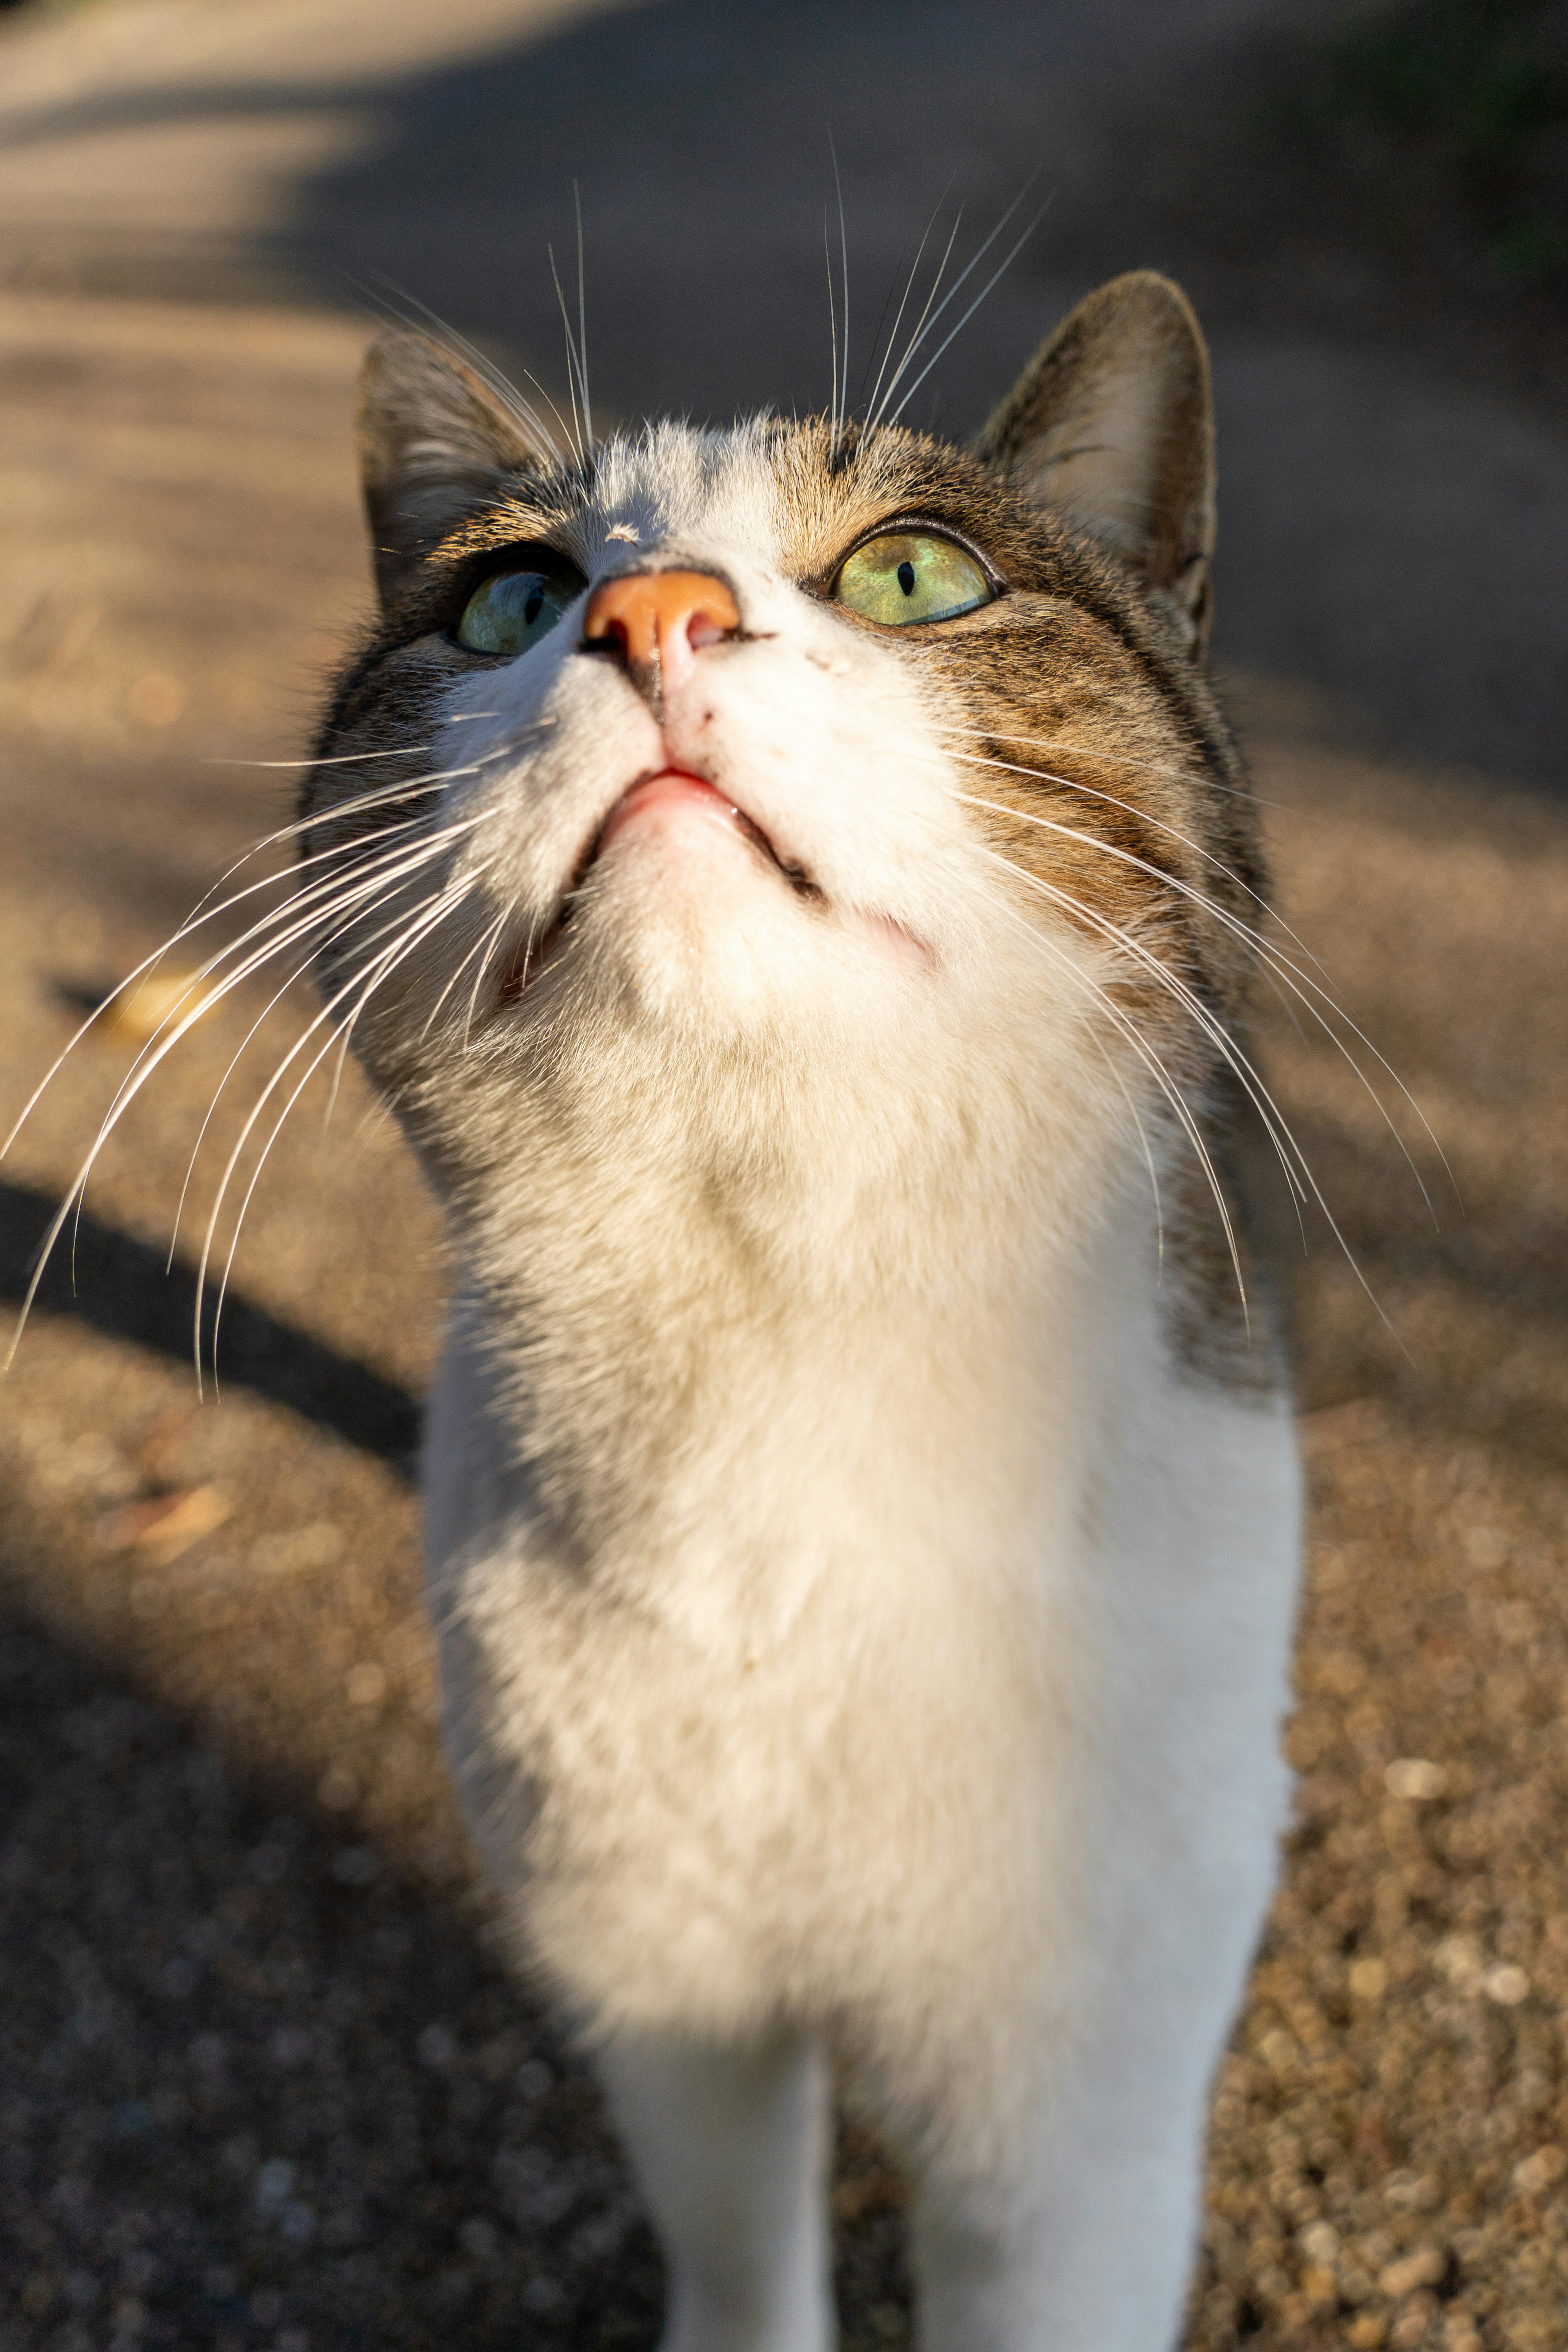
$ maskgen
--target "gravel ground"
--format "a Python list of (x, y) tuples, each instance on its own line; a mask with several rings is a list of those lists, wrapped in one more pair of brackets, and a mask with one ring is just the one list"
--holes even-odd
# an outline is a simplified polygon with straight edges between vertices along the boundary
[[(256, 1070), (302, 1032), (305, 1006), (245, 992), (204, 1022), (103, 1157), (70, 1276), (56, 1272), (0, 1400), (0, 2346), (5, 2351), (651, 2342), (657, 2262), (581, 2068), (500, 1965), (436, 1753), (407, 1459), (442, 1287), (439, 1236), (401, 1148), (349, 1076), (329, 1132), (303, 1102), (256, 1192), (225, 1318), (223, 1402), (198, 1404), (187, 1350), (203, 1187), (167, 1284), (160, 1272), (187, 1153), (214, 1090), (253, 1020)], [(1217, 2097), (1207, 2240), (1188, 2345), (1555, 2352), (1568, 2297), (1563, 2018), (1568, 1961), (1563, 1506), (1568, 1475), (1563, 1000), (1554, 952), (1568, 914), (1568, 815), (1472, 777), (1420, 775), (1332, 748), (1305, 697), (1241, 682), (1280, 865), (1281, 908), (1432, 1120), (1465, 1206), (1416, 1121), (1399, 1115), (1438, 1224), (1356, 1077), (1332, 1046), (1270, 1012), (1264, 1040), (1281, 1095), (1388, 1324), (1316, 1233), (1296, 1285), (1304, 1433), (1313, 1483), (1312, 1572), (1291, 1741), (1301, 1793), (1283, 1885)], [(0, 298), (0, 494), (16, 527), (0, 608), (0, 794), (11, 855), (0, 881), (0, 1118), (27, 1097), (79, 1014), (285, 807), (286, 776), (206, 762), (298, 745), (309, 681), (363, 595), (345, 426), (357, 331), (325, 319)], [(15, 1298), (45, 1219), (134, 1051), (134, 1020), (95, 1025), (0, 1173), (0, 1291)], [(897, 2346), (908, 2334), (895, 2179), (872, 2143), (846, 2131), (836, 2189), (847, 2340)], [(242, 1077), (222, 1098), (205, 1161), (220, 1166), (252, 1095)]]

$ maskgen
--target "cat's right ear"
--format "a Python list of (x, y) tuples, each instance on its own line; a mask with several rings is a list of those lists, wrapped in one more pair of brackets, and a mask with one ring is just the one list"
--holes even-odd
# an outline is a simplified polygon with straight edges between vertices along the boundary
[(525, 423), (477, 373), (422, 334), (402, 331), (382, 337), (369, 351), (361, 373), (359, 441), (362, 485), (380, 600), (390, 605), (420, 560), (512, 471), (543, 463), (544, 454)]
[(1204, 340), (1191, 308), (1176, 284), (1157, 273), (1137, 270), (1113, 280), (1084, 299), (1040, 348), (976, 440), (976, 453), (1030, 497), (1061, 512), (1133, 569), (1146, 588), (1164, 599), (1196, 659), (1206, 650), (1209, 619), (1209, 577), (1215, 534), (1215, 451), (1209, 366)]

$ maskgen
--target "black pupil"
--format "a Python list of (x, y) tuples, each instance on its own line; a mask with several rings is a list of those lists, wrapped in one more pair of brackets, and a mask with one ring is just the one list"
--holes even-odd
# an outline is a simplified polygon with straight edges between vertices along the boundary
[(537, 587), (529, 591), (525, 602), (523, 614), (525, 625), (531, 626), (537, 619), (545, 601), (542, 587)]
[(897, 577), (902, 590), (905, 596), (913, 595), (915, 582), (915, 572), (912, 562), (906, 560), (898, 565)]

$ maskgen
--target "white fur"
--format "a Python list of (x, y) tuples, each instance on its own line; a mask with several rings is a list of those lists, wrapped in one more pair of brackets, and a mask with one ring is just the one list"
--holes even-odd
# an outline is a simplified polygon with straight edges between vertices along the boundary
[(783, 517), (764, 436), (664, 431), (612, 453), (579, 550), (591, 578), (655, 561), (723, 570), (752, 641), (705, 650), (664, 731), (611, 665), (576, 656), (577, 615), (516, 665), (459, 678), (445, 704), (482, 765), (452, 789), (452, 810), (488, 815), (465, 840), (480, 929), (503, 911), (519, 940), (548, 922), (585, 844), (636, 774), (667, 759), (713, 776), (825, 892), (828, 911), (804, 904), (730, 829), (695, 818), (617, 847), (591, 876), (563, 952), (517, 1009), (422, 1057), (411, 1042), (453, 950), (413, 960), (369, 1029), (451, 1206), (463, 1272), (426, 1445), (430, 1568), (451, 1748), (473, 1822), (524, 1944), (589, 2033), (672, 2260), (668, 2352), (817, 2352), (831, 2340), (824, 2210), (826, 2058), (841, 2063), (913, 2165), (923, 2337), (933, 2352), (1159, 2352), (1174, 2341), (1195, 2237), (1205, 2096), (1270, 1887), (1286, 1784), (1277, 1748), (1298, 1552), (1297, 1470), (1287, 1405), (1205, 1384), (1175, 1362), (1162, 1316), (1155, 1208), (1132, 1103), (1164, 1164), (1181, 1148), (1148, 1075), (1094, 999), (1109, 956), (1006, 892), (975, 846), (917, 669), (782, 576)]

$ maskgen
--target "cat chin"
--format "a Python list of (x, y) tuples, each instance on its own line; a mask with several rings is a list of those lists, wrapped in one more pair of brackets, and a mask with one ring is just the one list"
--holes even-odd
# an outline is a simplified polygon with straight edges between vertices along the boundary
[(556, 950), (561, 979), (579, 990), (634, 1002), (642, 1019), (727, 1031), (788, 1028), (799, 1021), (834, 1031), (908, 1013), (911, 984), (924, 993), (936, 961), (925, 946), (895, 919), (804, 898), (742, 839), (708, 819), (693, 816), (646, 841), (628, 838), (625, 854), (608, 857), (579, 919), (563, 933)]
[(930, 950), (910, 928), (889, 914), (835, 905), (799, 870), (786, 867), (756, 823), (714, 789), (668, 791), (658, 777), (612, 814), (597, 860), (607, 886), (613, 887), (617, 868), (624, 871), (640, 898), (656, 893), (656, 904), (641, 908), (646, 920), (674, 914), (685, 934), (720, 930), (738, 918), (747, 929), (760, 917), (793, 946), (803, 940), (819, 950), (826, 939), (832, 948), (846, 941), (907, 970), (928, 964)]
[(933, 971), (938, 959), (913, 927), (883, 910), (835, 904), (798, 867), (786, 866), (768, 835), (731, 798), (698, 778), (671, 771), (641, 779), (612, 808), (557, 919), (542, 930), (532, 926), (505, 968), (497, 1005), (503, 1012), (568, 992), (586, 1008), (595, 992), (638, 999), (647, 1007), (787, 1016), (792, 1005), (832, 1017), (864, 991)]

